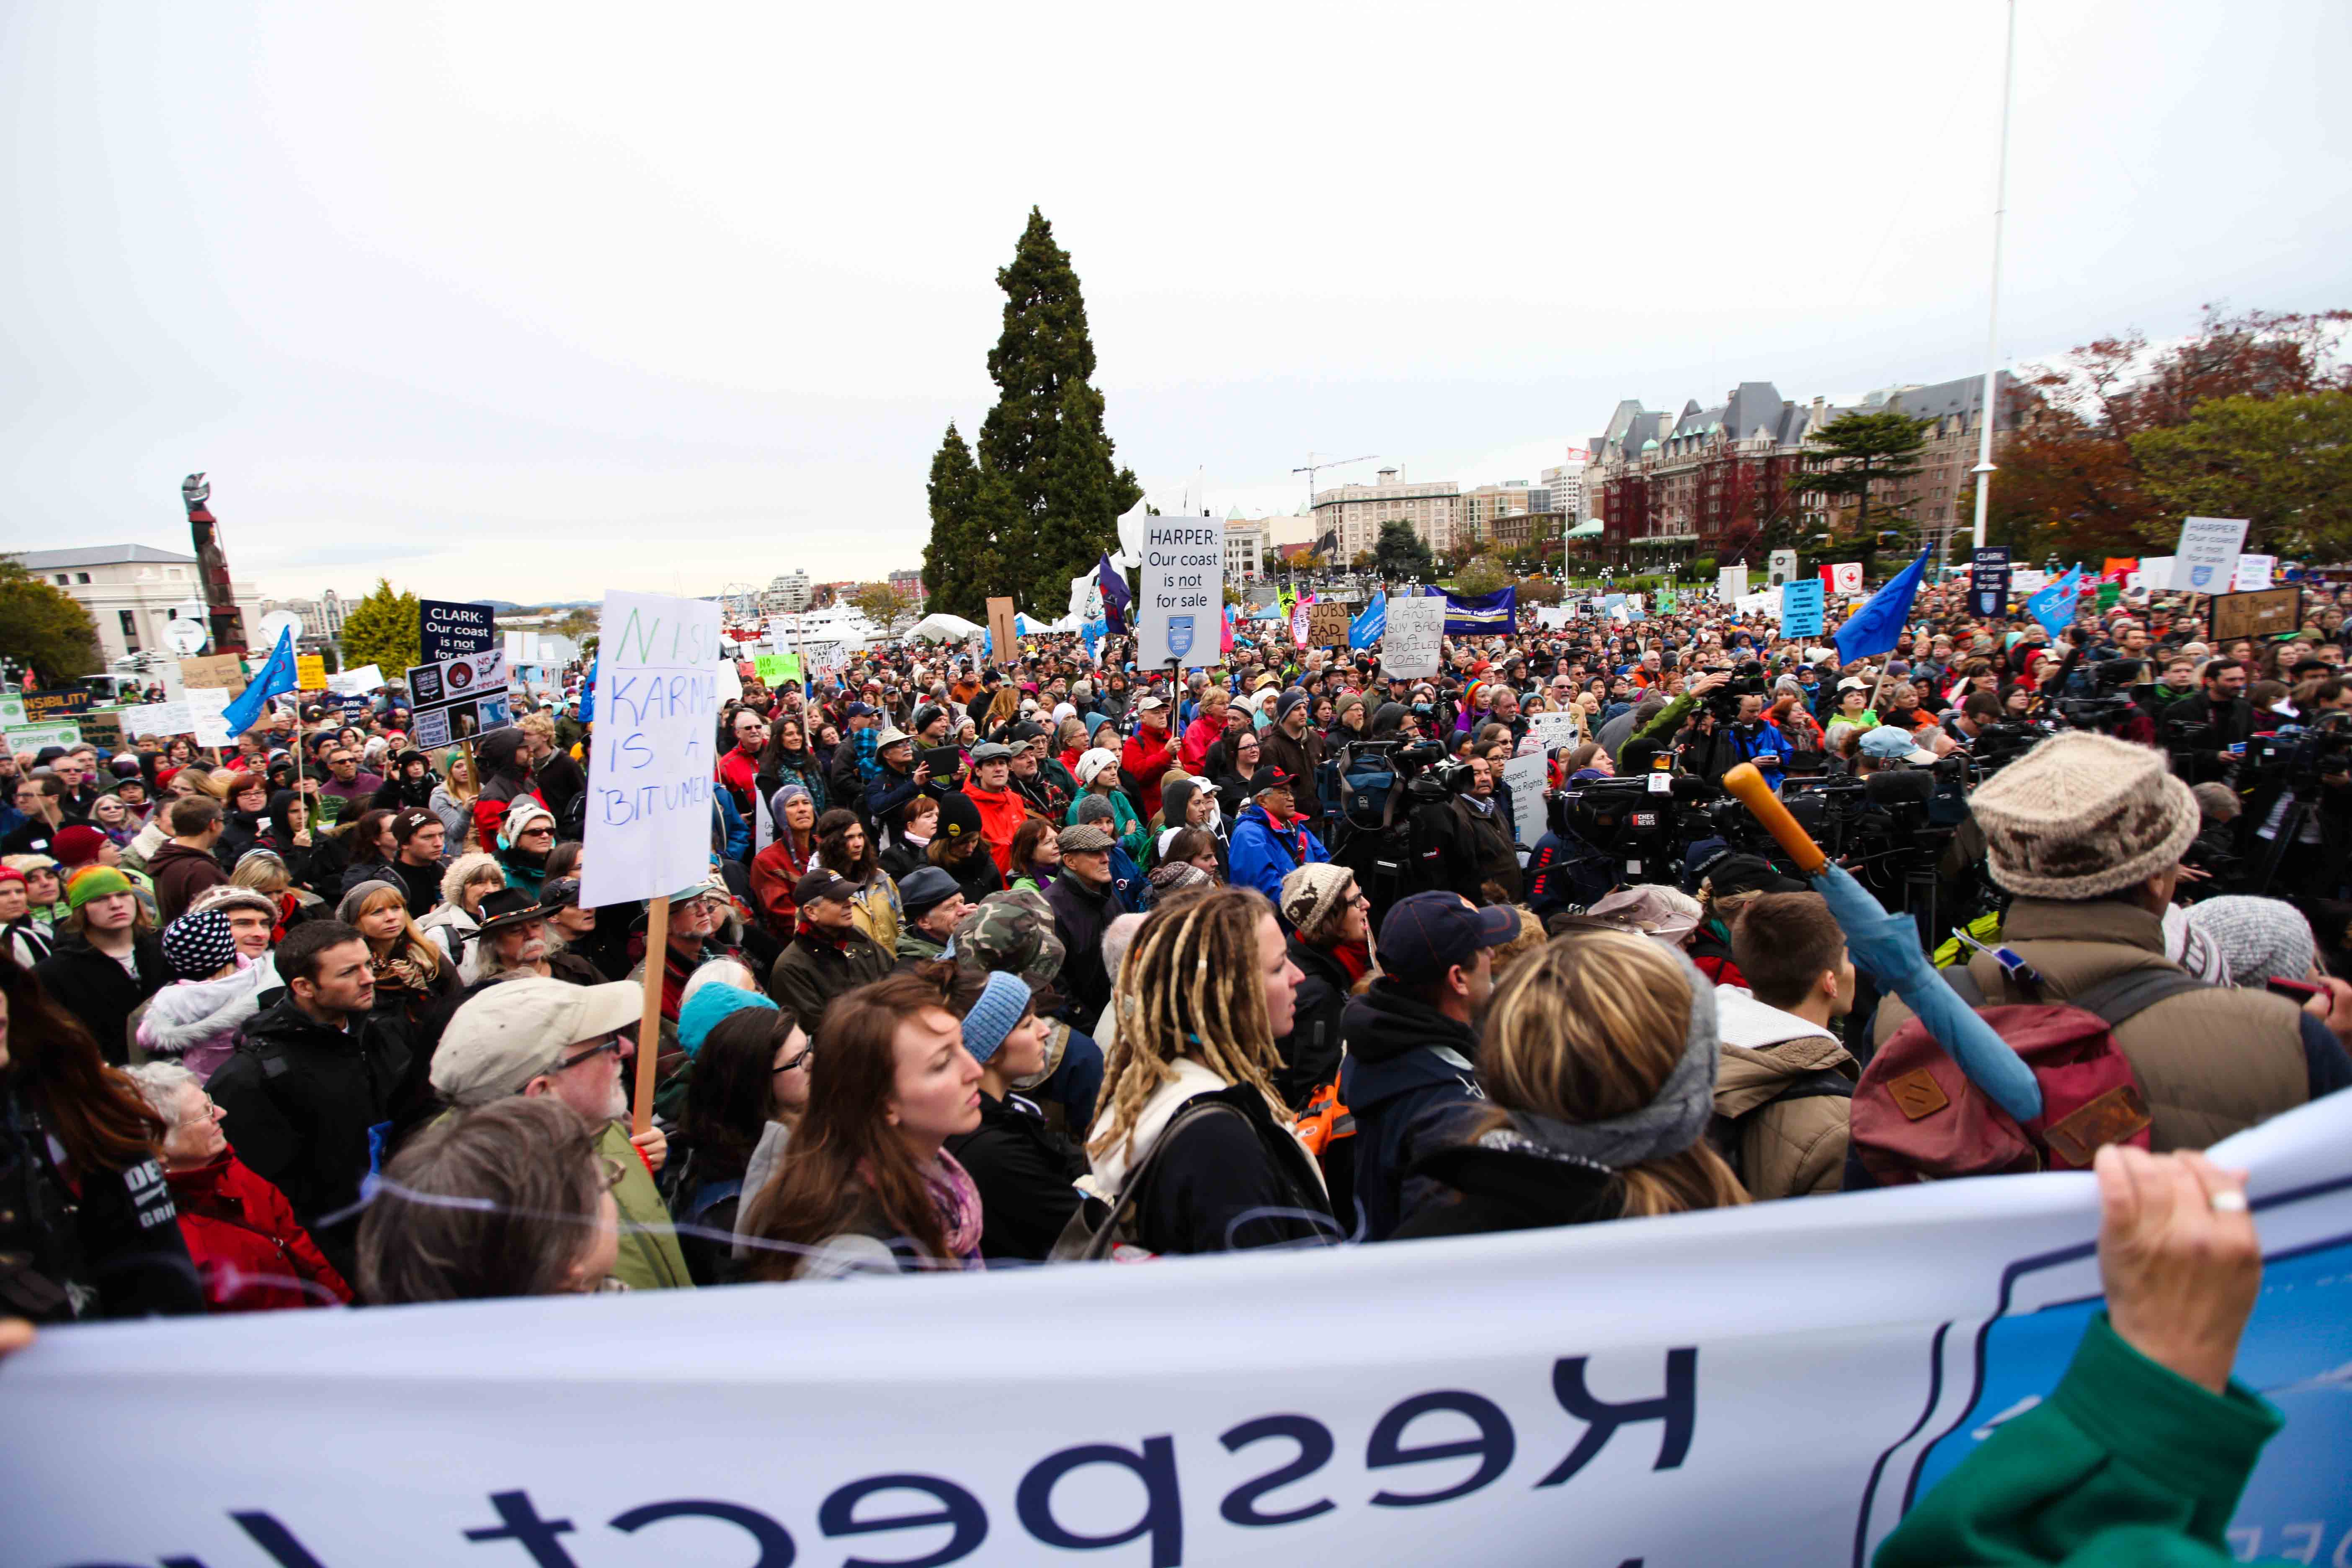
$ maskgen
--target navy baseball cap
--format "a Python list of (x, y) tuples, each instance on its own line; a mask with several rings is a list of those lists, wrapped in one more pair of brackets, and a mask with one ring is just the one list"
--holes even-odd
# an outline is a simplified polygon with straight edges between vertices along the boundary
[(1478, 950), (1502, 944), (1517, 936), (1521, 925), (1515, 906), (1472, 907), (1456, 893), (1432, 890), (1409, 896), (1393, 905), (1381, 926), (1379, 936), (1381, 965), (1387, 973), (1412, 984), (1439, 979), (1452, 967), (1470, 963)]

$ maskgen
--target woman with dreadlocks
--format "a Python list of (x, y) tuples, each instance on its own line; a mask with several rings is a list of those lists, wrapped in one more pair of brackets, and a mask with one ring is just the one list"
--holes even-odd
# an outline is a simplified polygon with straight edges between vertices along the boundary
[(1267, 900), (1253, 889), (1226, 887), (1179, 894), (1150, 913), (1121, 963), (1113, 1005), (1118, 1021), (1089, 1147), (1095, 1168), (1088, 1187), (1110, 1202), (1137, 1245), (1157, 1254), (1184, 1254), (1336, 1240), (1339, 1233), (1318, 1171), (1292, 1131), (1292, 1118), (1272, 1081), (1283, 1064), (1275, 1043), (1293, 1030), (1295, 994), (1300, 976)]

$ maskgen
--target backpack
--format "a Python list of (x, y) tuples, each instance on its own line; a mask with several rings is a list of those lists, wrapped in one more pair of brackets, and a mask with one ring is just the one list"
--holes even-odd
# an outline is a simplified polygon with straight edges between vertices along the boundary
[(2120, 1142), (2147, 1149), (2151, 1118), (2132, 1066), (2115, 1042), (2113, 1029), (2159, 1001), (2205, 985), (2177, 968), (2142, 968), (2111, 978), (2060, 1002), (1986, 1005), (1981, 989), (1965, 965), (1941, 970), (1946, 980), (2031, 1068), (2043, 1098), (2043, 1114), (2022, 1125), (1969, 1079), (1916, 1017), (1906, 1022), (1870, 1061), (1854, 1090), (1850, 1127), (1852, 1150), (1881, 1184), (2048, 1169), (2087, 1169), (2100, 1146)]
[(1048, 1254), (1048, 1262), (1139, 1261), (1158, 1256), (1140, 1246), (1133, 1228), (1139, 1200), (1164, 1152), (1175, 1142), (1178, 1132), (1196, 1120), (1206, 1116), (1243, 1114), (1208, 1094), (1193, 1099), (1177, 1110), (1144, 1158), (1129, 1170), (1114, 1202), (1107, 1204), (1091, 1194), (1085, 1195)]

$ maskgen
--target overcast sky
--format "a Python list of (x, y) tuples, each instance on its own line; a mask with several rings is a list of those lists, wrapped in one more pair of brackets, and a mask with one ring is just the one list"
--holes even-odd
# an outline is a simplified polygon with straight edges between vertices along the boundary
[[(928, 464), (948, 420), (977, 429), (1003, 298), (992, 281), (1035, 203), (1081, 274), (1118, 454), (1170, 506), (1202, 469), (1214, 510), (1295, 508), (1307, 455), (1379, 454), (1416, 479), (1532, 479), (1627, 396), (1673, 408), (1759, 378), (1797, 399), (1982, 372), (2002, 7), (1992, 0), (1646, 6), (908, 7), (139, 5), (18, 0), (0, 19), (8, 139), (0, 549), (135, 541), (186, 550), (179, 479), (208, 469), (235, 574), (279, 596), (365, 590), (378, 574), (434, 597), (590, 598), (610, 584), (699, 594), (800, 567), (824, 580), (919, 564)], [(2339, 0), (2022, 0), (2001, 343), (2027, 361), (2126, 325), (2177, 333), (2208, 300), (2286, 310), (2352, 305), (2352, 8)]]

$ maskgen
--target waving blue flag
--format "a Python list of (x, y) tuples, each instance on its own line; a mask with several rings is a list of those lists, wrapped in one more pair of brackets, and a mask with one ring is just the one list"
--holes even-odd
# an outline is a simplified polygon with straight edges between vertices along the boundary
[(2073, 623), (2082, 587), (2082, 567), (2078, 564), (2027, 599), (2025, 606), (2029, 614), (2054, 638)]
[(243, 692), (222, 711), (228, 735), (233, 739), (250, 727), (260, 716), (271, 697), (297, 690), (295, 659), (290, 626), (282, 629), (280, 637), (267, 663)]
[(1348, 644), (1351, 649), (1368, 649), (1373, 647), (1384, 633), (1386, 618), (1386, 596), (1384, 592), (1376, 592), (1363, 611), (1351, 621)]
[(1862, 658), (1893, 650), (1907, 619), (1922, 579), (1927, 552), (1923, 550), (1918, 557), (1843, 621), (1834, 637), (1842, 664), (1850, 664)]
[(1128, 629), (1128, 617), (1132, 600), (1132, 595), (1122, 574), (1106, 552), (1100, 557), (1096, 579), (1102, 596), (1106, 618), (1109, 632), (1114, 635), (1125, 635)]

